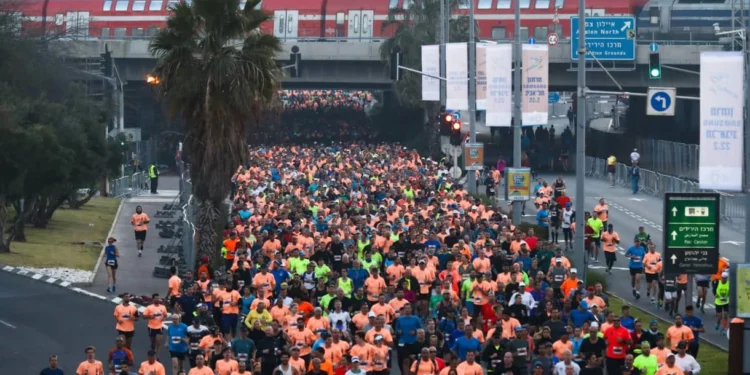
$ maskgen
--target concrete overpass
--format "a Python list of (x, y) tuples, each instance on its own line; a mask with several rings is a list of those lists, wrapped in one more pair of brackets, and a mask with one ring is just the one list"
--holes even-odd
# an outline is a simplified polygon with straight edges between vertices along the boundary
[[(285, 86), (291, 88), (315, 87), (320, 88), (334, 87), (341, 88), (351, 87), (375, 89), (391, 87), (391, 82), (388, 78), (380, 57), (380, 41), (283, 41), (283, 50), (278, 57), (279, 61), (288, 60), (292, 46), (298, 46), (302, 55), (302, 78), (284, 78)], [(89, 40), (65, 42), (65, 47), (72, 56), (83, 58), (99, 58), (106, 44), (116, 60), (120, 76), (129, 81), (140, 81), (152, 70), (155, 61), (148, 49), (149, 41), (142, 39), (126, 40)], [(696, 91), (699, 85), (698, 75), (686, 74), (664, 69), (661, 81), (649, 80), (647, 73), (649, 52), (648, 47), (649, 42), (637, 45), (636, 62), (602, 63), (623, 87), (636, 91), (643, 91), (649, 86), (675, 87), (683, 90)], [(570, 44), (560, 44), (550, 48), (550, 91), (572, 91), (576, 84), (576, 64), (570, 61)], [(700, 52), (722, 50), (722, 44), (673, 44), (661, 43), (660, 50), (662, 65), (673, 65), (696, 71), (699, 67)], [(597, 64), (592, 63), (587, 74), (588, 87), (600, 89), (613, 89), (617, 86), (612, 82)]]

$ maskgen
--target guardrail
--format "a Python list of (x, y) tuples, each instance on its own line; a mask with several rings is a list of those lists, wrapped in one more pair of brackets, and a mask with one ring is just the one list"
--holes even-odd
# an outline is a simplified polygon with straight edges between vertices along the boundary
[(112, 180), (110, 185), (111, 187), (111, 196), (119, 198), (135, 196), (143, 194), (150, 190), (150, 181), (145, 172), (138, 172), (131, 175), (125, 176)]
[[(702, 190), (696, 182), (664, 174), (641, 168), (639, 184), (639, 191), (650, 195), (662, 197), (666, 192), (712, 192), (721, 194), (720, 211), (721, 218), (725, 220), (730, 220), (734, 218), (745, 218), (746, 213), (744, 208), (746, 196), (742, 195), (737, 195), (715, 190)], [(585, 171), (586, 176), (605, 180), (609, 181), (609, 177), (606, 167), (606, 160), (587, 156), (585, 162), (586, 166)], [(629, 174), (629, 166), (621, 163), (617, 163), (615, 174), (615, 183), (623, 187), (631, 188), (631, 180)]]

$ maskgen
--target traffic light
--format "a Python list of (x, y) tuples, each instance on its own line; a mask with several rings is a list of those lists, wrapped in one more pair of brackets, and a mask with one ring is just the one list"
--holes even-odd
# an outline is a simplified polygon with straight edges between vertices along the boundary
[(301, 71), (300, 67), (301, 61), (301, 53), (299, 53), (299, 49), (297, 46), (293, 46), (291, 50), (290, 58), (292, 67), (290, 69), (290, 76), (296, 78), (301, 77)]
[(451, 134), (451, 130), (454, 120), (454, 118), (452, 114), (448, 113), (441, 113), (439, 117), (440, 125), (440, 135), (444, 136), (448, 136)]
[(399, 66), (403, 65), (402, 64), (402, 55), (399, 47), (397, 46), (392, 49), (390, 61), (390, 79), (397, 81), (401, 80), (401, 76)]
[(450, 144), (454, 146), (460, 146), (462, 142), (461, 129), (462, 125), (460, 121), (454, 121), (451, 126), (450, 140)]
[(100, 71), (103, 76), (108, 77), (113, 77), (113, 61), (111, 53), (105, 44), (105, 53), (100, 54)]
[(659, 53), (651, 53), (649, 56), (649, 79), (661, 79), (661, 71), (660, 58)]

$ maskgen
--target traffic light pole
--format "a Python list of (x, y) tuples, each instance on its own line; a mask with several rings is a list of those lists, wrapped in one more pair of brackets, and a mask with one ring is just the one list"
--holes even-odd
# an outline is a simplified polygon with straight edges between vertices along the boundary
[[(522, 61), (521, 57), (522, 51), (520, 33), (520, 7), (516, 5), (515, 10), (514, 32), (515, 38), (513, 56), (514, 56), (513, 83), (514, 91), (513, 100), (514, 106), (512, 126), (513, 136), (513, 168), (520, 168), (522, 165), (521, 135), (522, 131), (521, 124), (522, 115), (521, 98), (522, 97), (521, 90), (522, 82), (521, 67)], [(513, 201), (512, 212), (512, 222), (518, 226), (521, 222), (523, 201)]]
[(587, 271), (587, 257), (584, 239), (585, 226), (584, 217), (585, 207), (584, 203), (585, 195), (584, 187), (585, 165), (586, 99), (587, 95), (585, 75), (586, 73), (586, 55), (587, 51), (585, 33), (585, 0), (578, 0), (579, 20), (578, 64), (577, 111), (576, 138), (576, 183), (575, 206), (575, 222), (576, 226), (574, 244), (577, 248), (575, 256), (575, 263), (578, 269), (578, 275), (585, 283)]
[[(469, 106), (469, 141), (473, 143), (476, 142), (476, 58), (475, 17), (475, 2), (470, 0), (469, 37), (468, 45), (469, 91), (468, 96)], [(468, 191), (474, 194), (478, 193), (477, 188), (476, 173), (473, 171), (467, 171), (468, 181)]]

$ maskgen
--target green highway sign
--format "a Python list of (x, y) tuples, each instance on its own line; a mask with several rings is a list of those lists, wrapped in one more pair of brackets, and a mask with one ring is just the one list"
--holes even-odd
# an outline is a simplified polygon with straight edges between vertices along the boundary
[(718, 252), (720, 223), (720, 195), (713, 193), (666, 193), (664, 203), (664, 252), (663, 263), (666, 274), (711, 274), (716, 272), (719, 256)]

